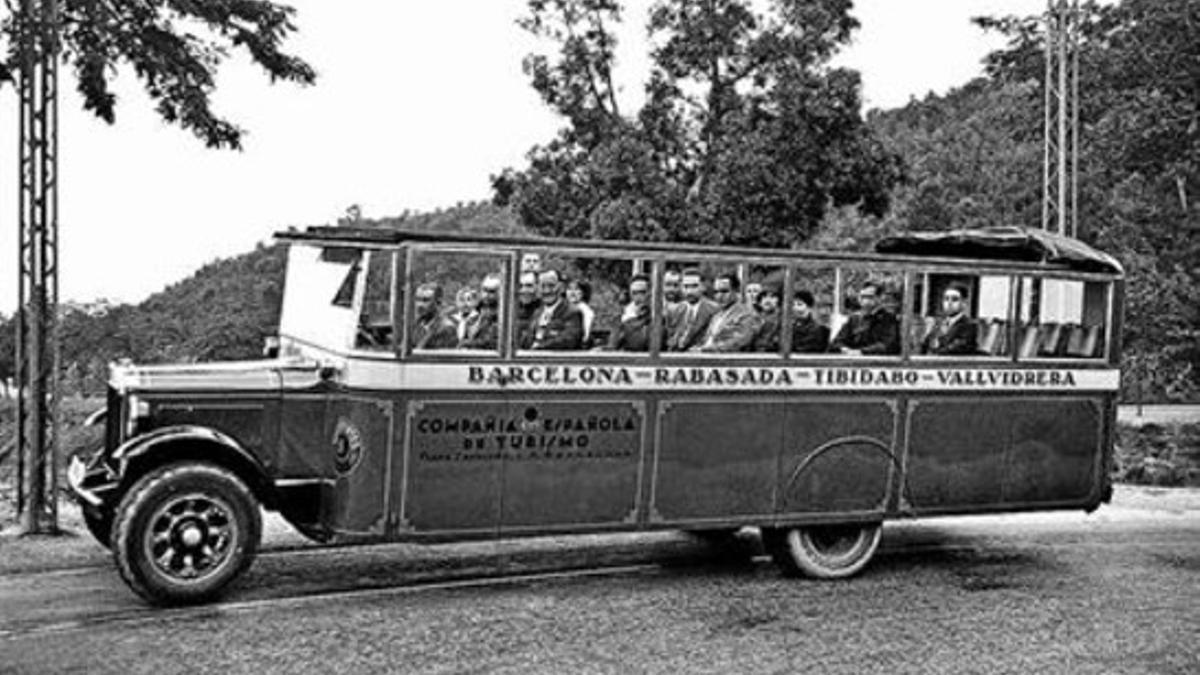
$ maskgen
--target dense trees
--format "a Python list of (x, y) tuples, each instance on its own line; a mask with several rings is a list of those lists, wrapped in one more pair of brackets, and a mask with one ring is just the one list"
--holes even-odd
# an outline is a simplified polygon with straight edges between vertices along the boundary
[[(1118, 256), (1126, 266), (1129, 279), (1125, 341), (1127, 394), (1172, 399), (1200, 397), (1200, 169), (1200, 3), (1195, 0), (1128, 0), (1115, 4), (1085, 3), (1080, 58), (1080, 237)], [(1006, 34), (1010, 44), (988, 57), (987, 76), (943, 96), (932, 96), (896, 110), (874, 113), (869, 120), (889, 147), (904, 156), (910, 167), (910, 182), (896, 193), (892, 218), (899, 226), (926, 229), (969, 227), (998, 222), (1036, 226), (1040, 223), (1042, 78), (1045, 74), (1039, 17), (980, 19), (980, 24)]]
[(764, 7), (748, 0), (660, 0), (651, 7), (648, 29), (655, 44), (644, 105), (637, 111), (620, 111), (612, 78), (615, 41), (613, 26), (622, 20), (620, 3), (609, 0), (531, 0), (524, 27), (558, 46), (555, 56), (531, 55), (524, 64), (535, 89), (568, 123), (555, 139), (530, 151), (526, 169), (507, 169), (493, 179), (497, 203), (512, 205), (524, 224), (541, 233), (564, 236), (789, 245), (802, 241), (817, 225), (828, 206), (854, 205), (869, 213), (882, 214), (888, 206), (888, 189), (900, 179), (900, 160), (883, 149), (861, 119), (858, 73), (828, 67), (828, 60), (856, 26), (848, 0), (786, 0)]
[[(295, 29), (292, 8), (265, 0), (240, 0), (236, 2), (196, 2), (189, 0), (98, 2), (91, 0), (60, 0), (60, 40), (62, 56), (74, 74), (85, 108), (110, 123), (115, 119), (116, 97), (109, 86), (119, 67), (129, 67), (141, 81), (163, 119), (189, 130), (211, 147), (240, 148), (243, 129), (213, 112), (211, 105), (216, 69), (233, 52), (243, 52), (272, 79), (311, 84), (316, 74), (306, 62), (283, 51), (283, 43)], [(6, 14), (0, 9), (0, 85), (16, 76), (21, 58), (19, 35), (30, 28), (13, 9), (14, 1)]]

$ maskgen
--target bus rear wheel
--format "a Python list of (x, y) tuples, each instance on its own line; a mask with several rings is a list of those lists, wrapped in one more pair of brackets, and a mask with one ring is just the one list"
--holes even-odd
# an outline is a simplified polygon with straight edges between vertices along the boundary
[(836, 579), (849, 577), (859, 572), (870, 562), (878, 547), (882, 532), (882, 525), (878, 523), (857, 524), (815, 525), (763, 530), (764, 547), (784, 573), (791, 575), (802, 575), (822, 579)]

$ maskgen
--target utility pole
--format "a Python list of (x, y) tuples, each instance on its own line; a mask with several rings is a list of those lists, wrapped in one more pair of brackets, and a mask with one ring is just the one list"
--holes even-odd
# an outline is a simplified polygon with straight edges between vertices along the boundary
[(59, 395), (58, 294), (57, 110), (58, 0), (21, 0), (17, 22), (19, 58), (19, 228), (19, 297), (17, 329), (18, 447), (18, 511), (21, 531), (25, 534), (44, 534), (58, 532), (57, 494), (58, 450), (60, 435)]
[(1079, 0), (1049, 0), (1046, 18), (1045, 63), (1044, 187), (1043, 192), (1042, 227), (1066, 236), (1078, 237), (1078, 139), (1079, 7)]

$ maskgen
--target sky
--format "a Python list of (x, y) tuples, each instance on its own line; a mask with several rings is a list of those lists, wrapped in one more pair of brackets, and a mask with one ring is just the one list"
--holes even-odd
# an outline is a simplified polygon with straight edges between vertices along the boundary
[[(108, 125), (83, 112), (68, 71), (60, 73), (60, 300), (138, 302), (216, 259), (242, 253), (289, 226), (330, 224), (355, 203), (372, 218), (490, 198), (489, 177), (508, 166), (521, 166), (527, 149), (550, 138), (563, 123), (542, 104), (520, 70), (521, 57), (541, 46), (514, 24), (526, 0), (339, 0), (283, 0), (297, 9), (297, 28), (287, 47), (313, 64), (319, 77), (315, 87), (273, 84), (244, 58), (231, 59), (222, 69), (214, 99), (216, 110), (247, 130), (243, 151), (211, 150), (188, 132), (161, 122), (131, 72), (120, 73), (115, 88), (119, 98), (116, 125)], [(981, 58), (1003, 42), (970, 24), (971, 16), (1040, 13), (1046, 0), (855, 0), (855, 14), (862, 25), (835, 64), (861, 70), (865, 108), (892, 108), (932, 92), (941, 94), (982, 74)], [(0, 313), (11, 314), (17, 303), (17, 130), (15, 90), (0, 89)], [(627, 0), (617, 71), (623, 110), (636, 109), (648, 67), (644, 26), (649, 0)]]

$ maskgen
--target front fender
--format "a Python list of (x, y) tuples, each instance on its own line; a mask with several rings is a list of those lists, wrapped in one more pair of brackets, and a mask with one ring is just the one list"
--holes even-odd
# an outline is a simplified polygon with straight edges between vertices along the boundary
[(211, 428), (193, 425), (178, 425), (156, 429), (128, 440), (112, 453), (112, 460), (122, 483), (129, 484), (151, 468), (177, 460), (207, 461), (224, 466), (233, 471), (244, 480), (260, 499), (267, 501), (269, 495), (265, 493), (269, 482), (265, 468), (257, 457), (231, 436)]

